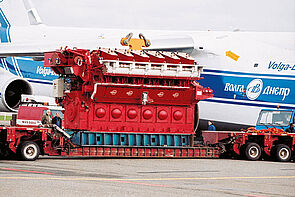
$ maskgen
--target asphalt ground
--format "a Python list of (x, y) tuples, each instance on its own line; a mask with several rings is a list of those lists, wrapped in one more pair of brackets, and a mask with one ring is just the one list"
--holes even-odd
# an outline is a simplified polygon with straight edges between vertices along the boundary
[(0, 196), (36, 196), (40, 197), (59, 196), (77, 196), (81, 197), (88, 196), (246, 196), (253, 197), (276, 196), (295, 196), (295, 162), (284, 163), (265, 161), (252, 161), (221, 159), (114, 159), (96, 158), (92, 159), (80, 158), (42, 157), (36, 161), (31, 162), (8, 160), (0, 160)]

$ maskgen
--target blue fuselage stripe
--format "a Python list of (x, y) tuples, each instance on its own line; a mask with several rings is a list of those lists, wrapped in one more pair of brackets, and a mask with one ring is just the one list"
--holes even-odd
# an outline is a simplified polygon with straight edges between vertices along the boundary
[[(250, 103), (245, 103), (229, 101), (221, 100), (215, 100), (207, 99), (203, 101), (208, 102), (218, 103), (227, 104), (231, 104), (235, 105), (250, 106), (266, 108), (275, 108), (279, 107), (277, 105), (271, 104), (266, 104)], [(278, 108), (285, 109), (294, 109), (294, 107), (290, 106), (279, 106), (280, 107)]]
[(213, 69), (205, 69), (202, 71), (209, 73), (213, 73), (228, 74), (232, 74), (239, 75), (243, 76), (243, 75), (259, 77), (265, 76), (266, 77), (285, 77), (294, 78), (295, 76), (293, 75), (280, 75), (270, 74), (266, 74), (258, 73), (260, 74), (254, 73), (248, 73), (232, 71), (217, 70)]
[(29, 82), (33, 83), (46, 84), (51, 85), (54, 83), (52, 82), (38, 81), (32, 80), (28, 80)]
[(1, 25), (0, 28), (1, 32), (0, 33), (1, 42), (4, 43), (11, 42), (10, 35), (10, 26), (11, 26), (9, 22), (5, 16), (1, 8), (0, 9), (0, 16), (1, 14), (0, 21)]

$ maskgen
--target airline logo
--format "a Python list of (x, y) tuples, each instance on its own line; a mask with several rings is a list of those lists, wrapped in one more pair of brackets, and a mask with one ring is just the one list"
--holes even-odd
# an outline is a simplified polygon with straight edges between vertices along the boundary
[(224, 91), (227, 92), (239, 93), (243, 95), (247, 94), (246, 95), (249, 100), (256, 100), (260, 95), (265, 96), (279, 96), (282, 98), (279, 100), (283, 101), (290, 95), (291, 91), (292, 90), (288, 87), (284, 87), (274, 86), (268, 85), (264, 87), (263, 81), (260, 79), (253, 79), (253, 80), (249, 82), (246, 89), (245, 90), (245, 85), (241, 84), (229, 83), (225, 83)]
[(36, 74), (39, 74), (43, 76), (43, 77), (50, 76), (59, 76), (53, 72), (50, 68), (45, 68), (41, 66), (38, 66), (36, 70)]
[(263, 86), (263, 83), (261, 79), (255, 79), (253, 80), (249, 83), (247, 87), (246, 92), (247, 97), (251, 100), (254, 100), (261, 94)]
[(268, 70), (269, 69), (275, 70), (280, 72), (280, 71), (284, 70), (288, 70), (295, 71), (295, 65), (290, 64), (281, 62), (271, 61), (270, 61), (268, 66)]

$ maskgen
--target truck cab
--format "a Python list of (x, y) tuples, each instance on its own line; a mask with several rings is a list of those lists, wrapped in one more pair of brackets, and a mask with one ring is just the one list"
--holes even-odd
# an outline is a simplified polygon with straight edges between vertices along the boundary
[(275, 128), (285, 130), (289, 127), (291, 123), (294, 123), (295, 119), (294, 114), (294, 110), (292, 110), (286, 109), (288, 110), (278, 109), (275, 110), (271, 109), (263, 109), (262, 111), (261, 109), (255, 128), (258, 130), (271, 128)]
[(47, 110), (49, 108), (44, 107), (40, 107), (24, 106), (20, 106), (18, 111), (16, 123), (17, 126), (36, 127), (41, 126), (42, 124), (41, 120), (43, 115), (43, 112)]

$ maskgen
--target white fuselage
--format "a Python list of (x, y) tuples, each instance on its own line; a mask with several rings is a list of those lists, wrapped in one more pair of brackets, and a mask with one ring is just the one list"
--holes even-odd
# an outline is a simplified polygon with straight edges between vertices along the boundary
[[(205, 86), (208, 86), (214, 90), (214, 98), (200, 102), (200, 119), (211, 120), (219, 122), (232, 123), (246, 125), (255, 125), (259, 112), (261, 108), (275, 108), (278, 106), (281, 108), (295, 108), (295, 47), (294, 43), (295, 39), (295, 33), (269, 33), (263, 32), (259, 33), (243, 32), (205, 32), (194, 34), (195, 42), (199, 43), (194, 55), (198, 63), (207, 65), (202, 75), (204, 78), (200, 83)], [(225, 54), (229, 51), (239, 56), (236, 61)], [(199, 50), (198, 46), (204, 47)]]

